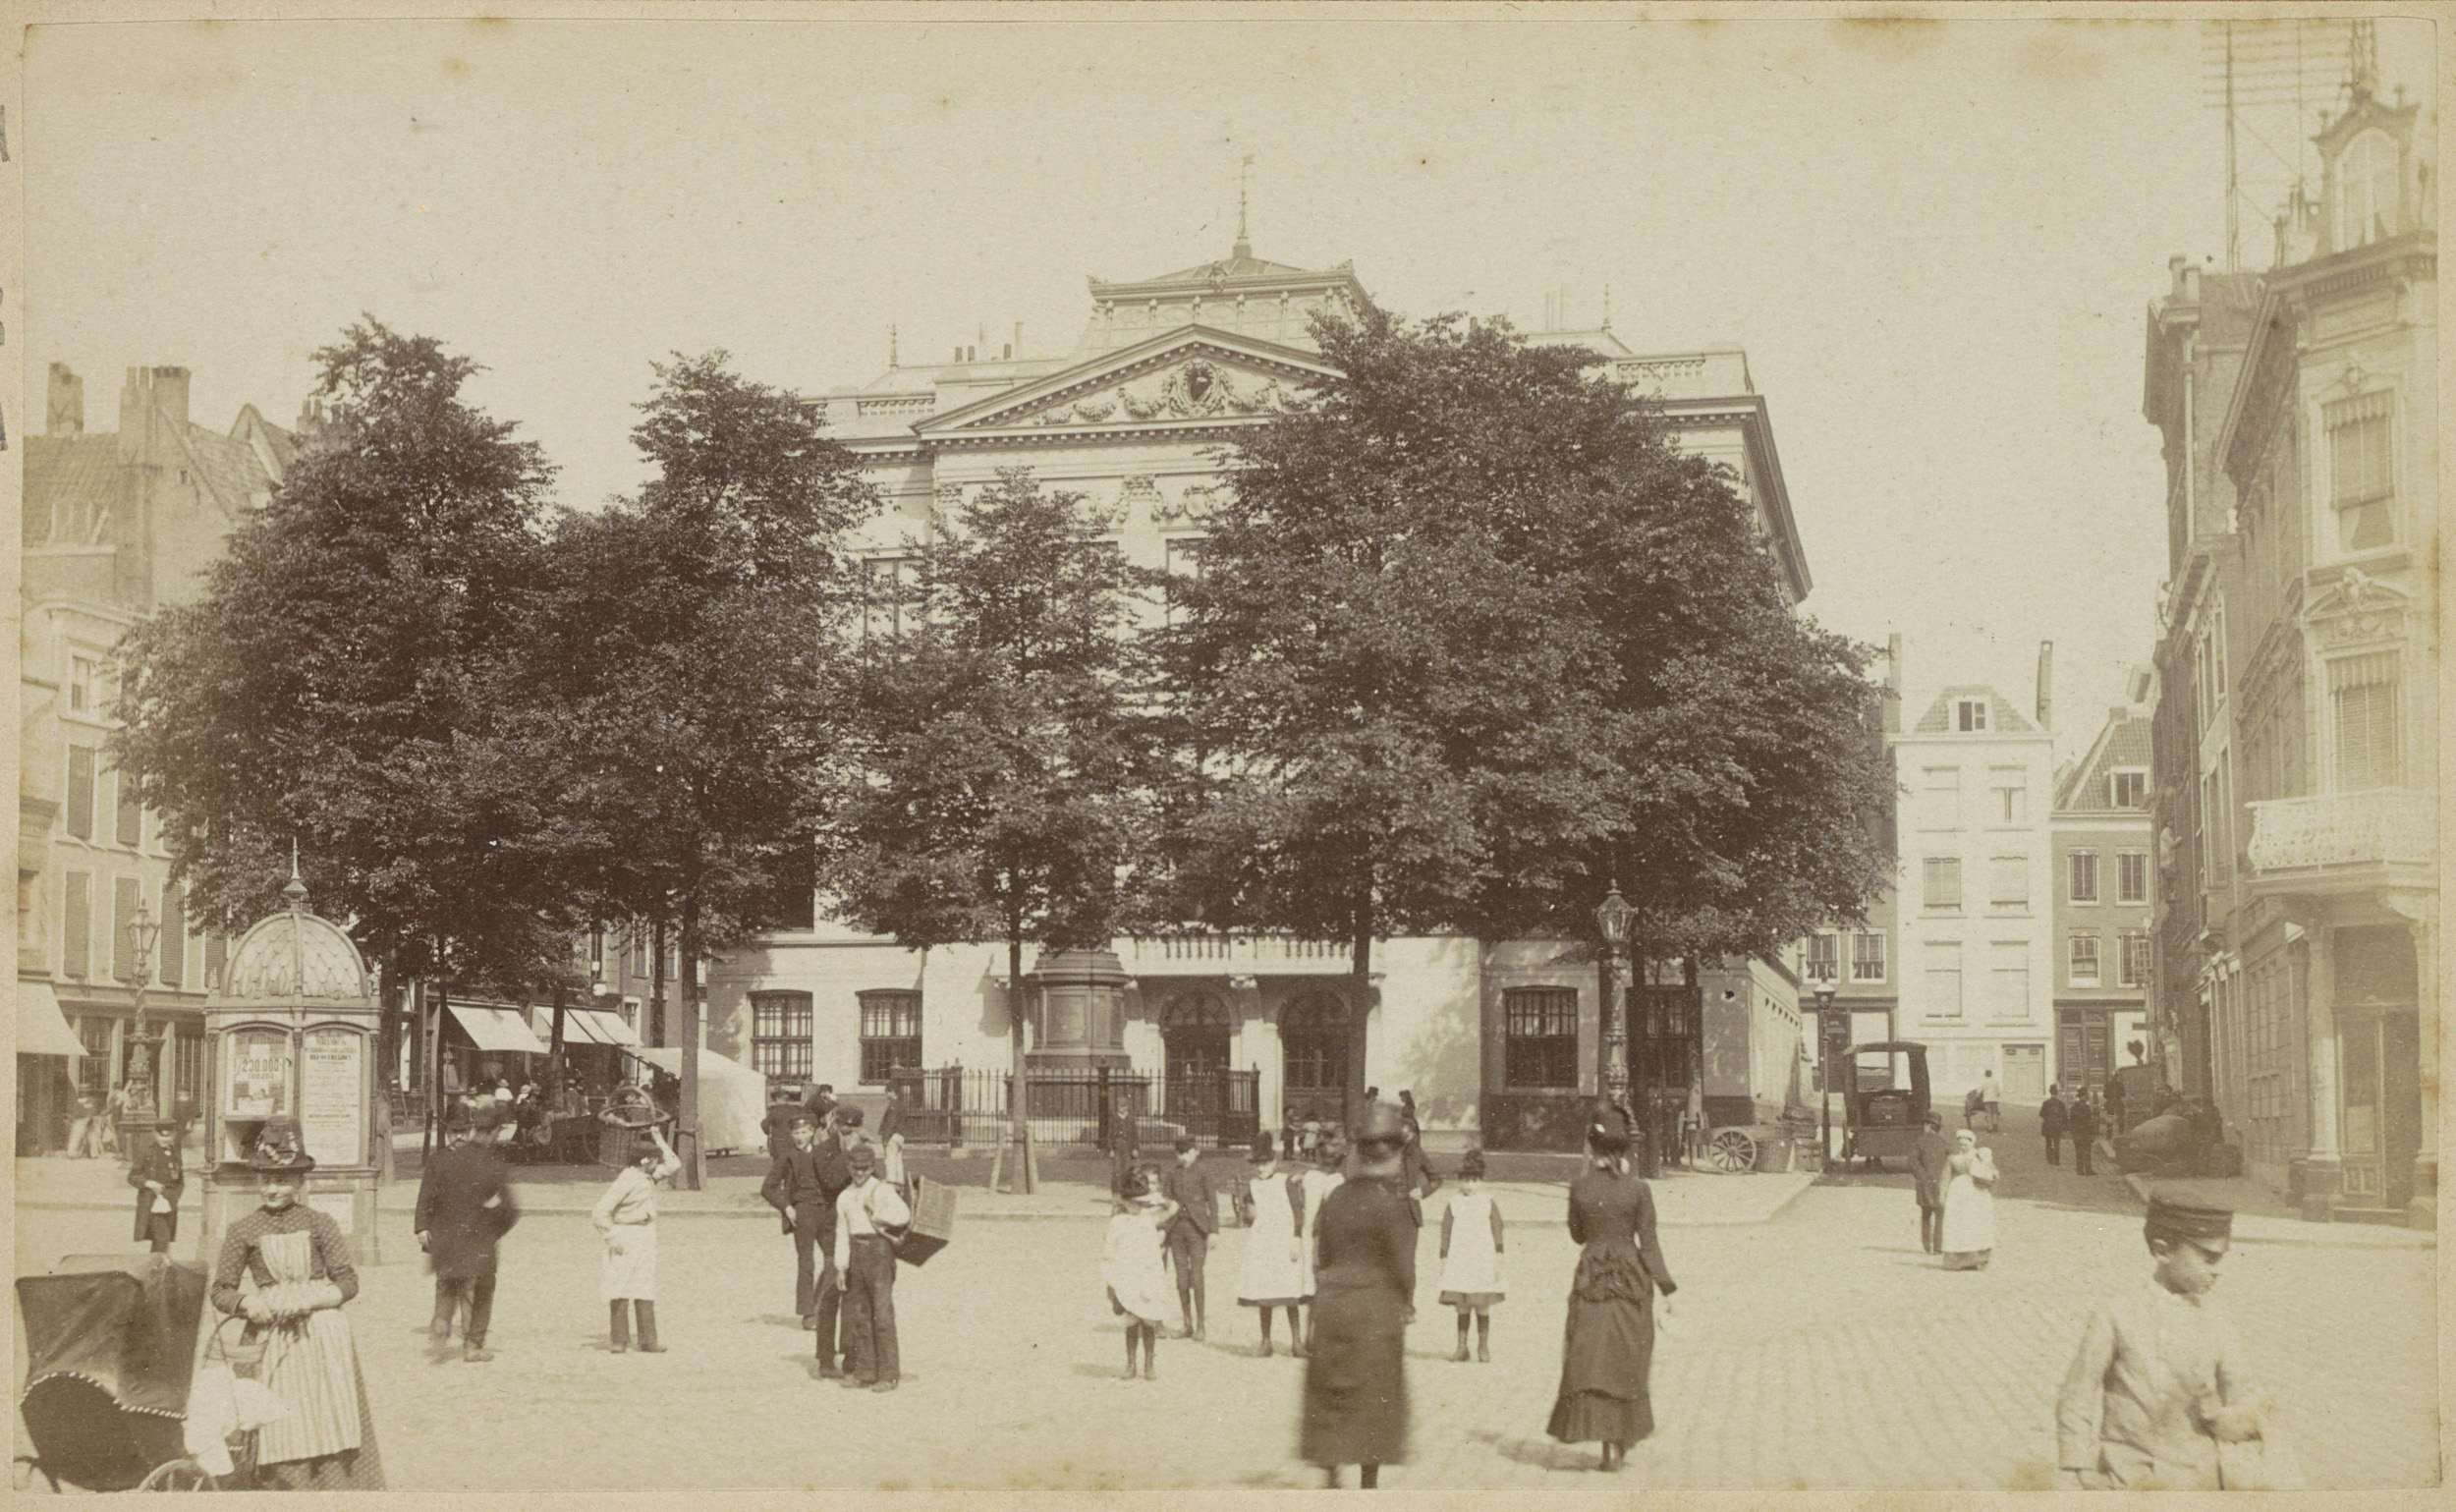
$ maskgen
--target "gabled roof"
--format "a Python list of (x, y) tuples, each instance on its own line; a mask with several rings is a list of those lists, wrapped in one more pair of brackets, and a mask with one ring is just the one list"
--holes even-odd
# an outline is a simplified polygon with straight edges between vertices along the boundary
[(2126, 708), (2114, 708), (2085, 756), (2059, 778), (2053, 808), (2058, 812), (2147, 813), (2147, 795), (2141, 805), (2119, 809), (2112, 801), (2111, 774), (2119, 769), (2136, 768), (2146, 772), (2151, 767), (2152, 720), (2148, 716)]
[(127, 483), (116, 436), (108, 432), (68, 435), (33, 434), (24, 437), (24, 494), (23, 542), (26, 546), (104, 544), (111, 506)]
[(1994, 690), (1983, 685), (1962, 685), (1945, 689), (1913, 728), (1916, 734), (1961, 734), (1954, 728), (1953, 709), (1957, 700), (1969, 698), (1985, 698), (1989, 706), (1989, 729), (1970, 734), (2041, 734), (2037, 725)]
[(1253, 256), (1248, 251), (1143, 281), (1150, 283), (1188, 283), (1242, 279), (1314, 275), (1320, 271)]

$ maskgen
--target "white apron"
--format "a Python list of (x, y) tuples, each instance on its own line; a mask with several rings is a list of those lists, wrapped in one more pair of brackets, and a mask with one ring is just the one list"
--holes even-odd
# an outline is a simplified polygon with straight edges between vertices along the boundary
[(605, 1236), (605, 1251), (600, 1272), (601, 1300), (610, 1302), (624, 1300), (655, 1302), (657, 1289), (657, 1242), (654, 1221), (643, 1224), (616, 1224)]
[(1302, 1189), (1300, 1178), (1286, 1171), (1252, 1183), (1253, 1224), (1243, 1237), (1244, 1246), (1237, 1297), (1241, 1303), (1256, 1306), (1291, 1306), (1308, 1293), (1306, 1262), (1298, 1248), (1289, 1192)]
[(1497, 1295), (1504, 1292), (1499, 1254), (1495, 1247), (1491, 1229), (1492, 1196), (1487, 1191), (1472, 1194), (1454, 1193), (1448, 1202), (1450, 1242), (1448, 1254), (1442, 1260), (1439, 1290), (1445, 1299), (1452, 1295)]
[[(250, 1327), (249, 1333), (265, 1343), (257, 1378), (287, 1405), (288, 1412), (258, 1429), (257, 1458), (263, 1465), (309, 1459), (361, 1448), (363, 1429), (359, 1410), (354, 1334), (340, 1308), (320, 1309), (289, 1322)], [(256, 1247), (275, 1285), (311, 1281), (312, 1235), (305, 1229), (260, 1237)]]

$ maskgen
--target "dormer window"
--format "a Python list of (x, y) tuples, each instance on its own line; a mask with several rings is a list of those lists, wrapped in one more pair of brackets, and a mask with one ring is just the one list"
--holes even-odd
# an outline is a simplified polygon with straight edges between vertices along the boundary
[(2138, 809), (2146, 807), (2148, 772), (2137, 767), (2114, 770), (2109, 776), (2111, 806), (2117, 809)]
[(1956, 700), (1955, 729), (1960, 732), (1984, 732), (1987, 728), (1987, 702), (1982, 699), (1962, 699)]
[(2395, 234), (2400, 228), (2399, 150), (2388, 134), (2375, 129), (2360, 134), (2340, 157), (2336, 165), (2333, 251), (2347, 251)]

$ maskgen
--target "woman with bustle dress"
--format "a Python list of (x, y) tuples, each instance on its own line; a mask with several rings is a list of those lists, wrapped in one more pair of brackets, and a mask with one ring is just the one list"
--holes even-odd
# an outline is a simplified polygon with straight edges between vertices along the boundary
[(1653, 1296), (1658, 1290), (1667, 1301), (1676, 1289), (1657, 1242), (1655, 1210), (1648, 1185), (1622, 1167), (1630, 1143), (1630, 1123), (1620, 1108), (1598, 1106), (1587, 1132), (1591, 1168), (1570, 1187), (1569, 1233), (1582, 1250), (1568, 1299), (1561, 1379), (1546, 1430), (1563, 1443), (1600, 1442), (1602, 1470), (1620, 1470), (1629, 1446), (1650, 1435), (1653, 1428), (1649, 1390), (1650, 1357), (1654, 1334)]
[(1405, 1364), (1406, 1330), (1414, 1316), (1416, 1222), (1399, 1183), (1404, 1127), (1398, 1108), (1378, 1103), (1369, 1106), (1356, 1135), (1356, 1171), (1322, 1200), (1314, 1228), (1315, 1289), (1304, 1385), (1300, 1451), (1303, 1458), (1324, 1470), (1326, 1486), (1337, 1487), (1342, 1465), (1358, 1464), (1363, 1487), (1375, 1487), (1380, 1466), (1406, 1460), (1409, 1428)]
[(256, 1430), (259, 1478), (269, 1487), (321, 1491), (381, 1490), (384, 1483), (369, 1404), (350, 1323), (341, 1310), (360, 1290), (346, 1237), (332, 1217), (299, 1204), (299, 1191), (315, 1162), (299, 1148), (297, 1125), (288, 1119), (269, 1122), (250, 1163), (262, 1182), (263, 1205), (233, 1223), (221, 1246), (210, 1295), (217, 1312), (249, 1319), (244, 1337), (263, 1344), (258, 1378), (289, 1410)]

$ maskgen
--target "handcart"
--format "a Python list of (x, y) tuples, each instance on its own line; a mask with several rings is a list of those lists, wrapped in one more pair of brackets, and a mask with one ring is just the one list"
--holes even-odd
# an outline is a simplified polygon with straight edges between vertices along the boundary
[[(16, 1283), (28, 1353), (28, 1376), (20, 1407), (29, 1452), (16, 1458), (53, 1489), (192, 1491), (220, 1489), (223, 1478), (206, 1468), (188, 1447), (188, 1421), (197, 1367), (198, 1326), (207, 1285), (203, 1270), (153, 1256), (69, 1256), (48, 1275), (20, 1277)], [(244, 1484), (252, 1472), (253, 1434), (232, 1437), (233, 1478)]]

